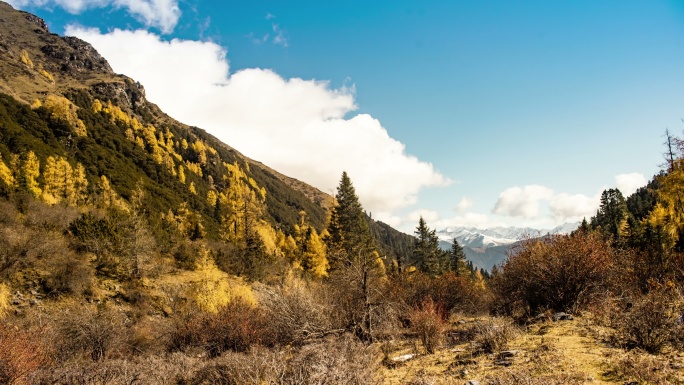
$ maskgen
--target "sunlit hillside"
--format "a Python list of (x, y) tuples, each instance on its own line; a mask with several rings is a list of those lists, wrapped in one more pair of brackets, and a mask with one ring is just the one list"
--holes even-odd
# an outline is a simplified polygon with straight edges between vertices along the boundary
[(601, 194), (599, 210), (569, 234), (546, 234), (514, 243), (500, 263), (487, 272), (468, 260), (458, 240), (445, 251), (435, 228), (421, 215), (411, 236), (371, 218), (362, 204), (351, 176), (343, 172), (333, 196), (247, 157), (200, 128), (179, 123), (147, 99), (143, 85), (124, 75), (115, 74), (104, 57), (85, 41), (50, 33), (44, 20), (0, 2), (0, 384), (607, 384), (684, 384), (684, 285), (684, 141), (668, 132), (664, 169), (631, 196), (611, 187)]

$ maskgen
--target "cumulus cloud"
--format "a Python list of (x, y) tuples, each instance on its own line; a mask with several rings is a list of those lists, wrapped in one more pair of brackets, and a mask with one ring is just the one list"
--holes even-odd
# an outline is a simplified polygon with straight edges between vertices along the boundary
[(472, 227), (482, 229), (501, 226), (505, 226), (505, 223), (497, 220), (486, 214), (469, 212), (454, 217), (442, 219), (434, 222), (434, 228), (439, 230), (442, 229), (457, 227)]
[(519, 217), (529, 220), (544, 221), (545, 217), (557, 223), (578, 221), (585, 217), (589, 217), (594, 214), (599, 205), (600, 193), (590, 196), (579, 194), (557, 193), (548, 187), (537, 185), (528, 185), (530, 186), (508, 188), (501, 193), (492, 213), (513, 217)]
[(29, 6), (41, 7), (58, 6), (73, 14), (77, 14), (89, 9), (108, 7), (123, 8), (134, 17), (142, 22), (147, 26), (152, 26), (158, 28), (164, 33), (169, 33), (173, 31), (181, 15), (181, 12), (178, 6), (178, 0), (9, 0), (9, 3), (16, 8), (23, 8)]
[(637, 189), (646, 185), (647, 181), (643, 174), (637, 173), (629, 173), (625, 174), (622, 174), (615, 176), (615, 181), (616, 187), (620, 190), (622, 194), (626, 197), (634, 193)]
[(539, 207), (541, 202), (550, 200), (554, 194), (552, 189), (538, 185), (531, 185), (522, 187), (512, 187), (505, 190), (500, 194), (492, 213), (515, 217), (533, 218), (538, 216), (540, 211)]
[(558, 222), (572, 222), (581, 220), (584, 218), (589, 218), (594, 215), (599, 205), (599, 195), (589, 196), (582, 194), (571, 194), (561, 193), (553, 196), (549, 204), (549, 208), (552, 215)]
[(126, 74), (141, 82), (146, 88), (148, 99), (180, 121), (203, 128), (253, 159), (259, 160), (285, 174), (307, 182), (325, 192), (333, 192), (343, 170), (347, 171), (365, 208), (373, 213), (374, 217), (397, 221), (391, 214), (394, 209), (414, 204), (421, 188), (448, 184), (449, 180), (437, 171), (432, 165), (406, 153), (404, 144), (392, 138), (378, 120), (367, 114), (351, 114), (356, 108), (353, 88), (332, 89), (327, 82), (297, 78), (285, 79), (271, 70), (252, 68), (231, 73), (225, 50), (214, 43), (183, 40), (164, 41), (158, 36), (147, 31), (129, 31), (117, 30), (104, 34), (97, 30), (70, 26), (66, 32), (91, 43), (108, 60), (115, 71)]
[(459, 202), (454, 209), (458, 212), (462, 212), (467, 210), (473, 206), (473, 202), (469, 199), (465, 197), (463, 197)]
[(421, 210), (416, 210), (407, 215), (407, 219), (412, 222), (418, 222), (421, 216), (428, 224), (436, 221), (441, 217), (437, 211), (424, 209), (419, 209)]

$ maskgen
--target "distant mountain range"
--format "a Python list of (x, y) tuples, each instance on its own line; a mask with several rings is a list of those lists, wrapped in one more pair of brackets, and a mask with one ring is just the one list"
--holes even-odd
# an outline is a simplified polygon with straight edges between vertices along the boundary
[(440, 242), (440, 246), (444, 249), (450, 249), (454, 237), (463, 248), (467, 258), (476, 267), (491, 271), (493, 267), (502, 263), (507, 257), (508, 250), (517, 243), (526, 239), (543, 237), (547, 235), (568, 234), (578, 228), (580, 222), (562, 224), (552, 229), (541, 229), (510, 227), (498, 227), (487, 229), (480, 229), (472, 227), (458, 227), (448, 228), (437, 231)]

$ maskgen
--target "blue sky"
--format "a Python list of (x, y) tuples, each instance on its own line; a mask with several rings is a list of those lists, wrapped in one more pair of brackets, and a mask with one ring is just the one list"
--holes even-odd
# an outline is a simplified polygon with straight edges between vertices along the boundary
[[(593, 213), (602, 189), (617, 186), (630, 191), (659, 170), (665, 127), (681, 134), (684, 96), (684, 1), (343, 1), (254, 1), (244, 2), (144, 0), (12, 0), (13, 5), (43, 16), (53, 32), (70, 32), (94, 44), (117, 70), (142, 81), (150, 98), (174, 117), (205, 128), (239, 150), (282, 171), (331, 192), (342, 169), (348, 170), (365, 206), (377, 217), (410, 232), (421, 213), (433, 227), (464, 225), (490, 226), (503, 225), (549, 227)], [(188, 98), (181, 105), (163, 98), (180, 88)], [(181, 85), (153, 78), (163, 72), (167, 78), (192, 79)], [(204, 100), (201, 106), (192, 104), (193, 100)]]

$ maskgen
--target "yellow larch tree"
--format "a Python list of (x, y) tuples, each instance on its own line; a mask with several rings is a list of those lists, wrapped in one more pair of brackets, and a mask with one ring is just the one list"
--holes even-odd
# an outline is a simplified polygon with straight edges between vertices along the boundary
[(64, 157), (55, 157), (49, 156), (44, 167), (43, 175), (44, 187), (42, 197), (45, 202), (52, 204), (62, 203), (68, 206), (77, 206), (83, 203), (87, 200), (87, 188), (88, 182), (85, 173), (84, 167), (79, 163), (74, 169)]
[(77, 107), (65, 97), (56, 95), (48, 95), (44, 104), (45, 108), (49, 110), (54, 118), (62, 119), (69, 123), (77, 136), (87, 136), (87, 131), (85, 125), (78, 117), (77, 112)]
[(116, 192), (111, 186), (109, 179), (105, 175), (101, 175), (98, 185), (99, 196), (97, 202), (97, 207), (104, 209), (114, 209), (125, 212), (129, 212), (129, 208), (127, 204)]
[(35, 68), (34, 67), (34, 65), (31, 59), (30, 58), (29, 54), (25, 49), (21, 51), (21, 55), (20, 58), (22, 62), (23, 63), (31, 69)]
[(1, 181), (8, 187), (12, 188), (16, 187), (16, 181), (13, 173), (7, 165), (3, 162), (1, 158), (0, 159), (0, 181)]
[(184, 184), (185, 184), (186, 180), (185, 172), (184, 171), (184, 167), (181, 165), (179, 165), (178, 168), (178, 177), (181, 183)]
[(40, 175), (40, 161), (32, 150), (30, 151), (22, 157), (19, 185), (32, 195), (37, 198), (41, 196), (42, 190), (39, 186), (37, 179)]

